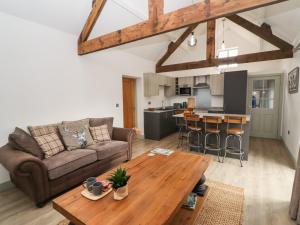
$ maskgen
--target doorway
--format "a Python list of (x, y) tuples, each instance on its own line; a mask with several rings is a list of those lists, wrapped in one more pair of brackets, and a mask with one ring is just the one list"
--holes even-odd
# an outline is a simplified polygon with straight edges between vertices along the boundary
[(136, 126), (136, 79), (127, 77), (123, 77), (122, 79), (123, 87), (123, 112), (124, 128), (135, 128)]
[(254, 76), (249, 78), (249, 89), (248, 100), (249, 112), (251, 115), (251, 136), (256, 137), (269, 138), (278, 139), (280, 135), (279, 136), (280, 121), (281, 97), (281, 75), (272, 75), (270, 76)]

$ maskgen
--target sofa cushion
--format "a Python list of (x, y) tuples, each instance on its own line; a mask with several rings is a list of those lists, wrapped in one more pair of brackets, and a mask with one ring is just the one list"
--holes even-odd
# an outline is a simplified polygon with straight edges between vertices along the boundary
[(113, 125), (113, 117), (107, 117), (105, 118), (90, 118), (89, 123), (90, 121), (90, 126), (93, 127), (98, 127), (106, 124), (107, 125), (110, 136), (112, 139)]
[(62, 123), (64, 124), (58, 126), (60, 134), (67, 149), (68, 150), (72, 150), (80, 148), (85, 148), (90, 145), (94, 144), (94, 142), (89, 130), (89, 124), (87, 120), (87, 123), (76, 122), (74, 123)]
[(45, 158), (49, 158), (55, 155), (64, 150), (64, 147), (61, 141), (56, 133), (53, 133), (45, 135), (36, 137), (35, 138), (35, 139), (41, 148), (45, 155)]
[(33, 137), (36, 137), (45, 135), (53, 133), (57, 133), (58, 135), (58, 125), (60, 124), (50, 124), (48, 125), (32, 126), (28, 126), (28, 129), (30, 133)]
[(89, 128), (91, 132), (91, 134), (95, 142), (98, 142), (111, 141), (111, 137), (110, 137), (108, 129), (106, 124), (98, 127), (91, 127)]
[(95, 151), (94, 150), (82, 149), (76, 149), (78, 150), (68, 151), (64, 151), (50, 158), (43, 160), (43, 161), (48, 169), (48, 173), (49, 179), (53, 180), (76, 170), (82, 167), (90, 164), (96, 161), (97, 161), (97, 155)]
[(103, 142), (88, 146), (88, 149), (91, 149), (96, 151), (97, 153), (98, 160), (103, 160), (108, 158), (114, 155), (119, 153), (124, 152), (124, 153), (128, 151), (129, 145), (128, 147), (128, 142), (118, 141), (110, 141), (108, 142)]
[(31, 154), (39, 158), (39, 159), (43, 159), (44, 158), (44, 154), (38, 143), (37, 143), (35, 139), (26, 132), (23, 130), (17, 127), (16, 127), (13, 133), (9, 134), (9, 144), (14, 148), (18, 150), (23, 151), (27, 153)]

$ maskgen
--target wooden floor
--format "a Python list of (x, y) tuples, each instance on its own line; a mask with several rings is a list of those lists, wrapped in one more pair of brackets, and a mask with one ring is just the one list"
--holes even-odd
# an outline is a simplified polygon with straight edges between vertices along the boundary
[[(245, 188), (245, 195), (246, 201), (244, 225), (285, 225), (296, 224), (288, 218), (288, 210), (292, 187), (293, 177), (295, 172), (292, 168), (292, 164), (284, 147), (280, 141), (254, 138), (250, 142), (250, 150), (249, 161), (245, 163), (244, 169), (239, 166), (239, 161), (234, 159), (227, 159), (224, 164), (216, 162), (216, 156), (211, 156), (214, 160), (210, 166), (206, 174), (207, 178), (213, 180)], [(33, 203), (22, 193), (14, 188), (0, 193), (0, 225), (55, 225), (64, 218), (53, 209), (50, 203), (41, 209), (36, 209)], [(171, 148), (176, 148), (177, 142), (177, 135), (173, 135), (160, 141), (142, 140), (137, 140), (134, 144), (134, 157), (144, 152), (152, 149), (156, 147)]]

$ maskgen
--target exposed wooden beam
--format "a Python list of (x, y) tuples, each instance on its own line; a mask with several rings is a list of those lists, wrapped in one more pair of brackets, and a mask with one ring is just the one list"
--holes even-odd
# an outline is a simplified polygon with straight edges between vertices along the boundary
[(216, 24), (216, 20), (212, 20), (207, 22), (207, 44), (206, 55), (206, 59), (210, 61), (214, 59), (215, 59), (215, 38)]
[(156, 70), (157, 73), (166, 72), (179, 71), (184, 70), (197, 69), (201, 68), (212, 67), (225, 64), (238, 63), (240, 64), (247, 63), (263, 61), (275, 60), (287, 58), (292, 58), (293, 56), (293, 51), (291, 50), (284, 51), (280, 50), (276, 50), (272, 51), (262, 52), (257, 53), (253, 53), (249, 54), (241, 55), (234, 57), (226, 58), (222, 59), (204, 60), (192, 62), (183, 63), (170, 65), (162, 66), (157, 67)]
[(151, 20), (146, 21), (99, 37), (82, 43), (79, 41), (78, 52), (81, 55), (117, 46), (149, 37), (178, 29), (194, 24), (208, 21), (209, 20), (222, 17), (241, 12), (277, 3), (288, 0), (250, 0), (246, 1), (236, 0), (207, 0), (204, 2), (200, 2), (184, 8), (159, 16), (155, 23)]
[(102, 11), (104, 6), (105, 6), (106, 0), (94, 0), (92, 5), (93, 5), (92, 11), (91, 12), (87, 20), (81, 33), (79, 37), (78, 42), (80, 44), (83, 42), (87, 41), (90, 34), (99, 16)]
[(293, 46), (280, 38), (272, 34), (272, 31), (270, 26), (266, 24), (264, 24), (261, 26), (259, 26), (245, 19), (240, 16), (236, 15), (230, 15), (232, 16), (227, 16), (228, 19), (242, 27), (268, 42), (282, 50), (286, 50), (293, 49)]
[(175, 43), (173, 42), (170, 43), (168, 47), (168, 49), (164, 56), (158, 61), (157, 66), (161, 66), (176, 50), (186, 39), (193, 31), (198, 25), (199, 24), (196, 24), (189, 26), (181, 36), (177, 39)]
[(161, 16), (164, 14), (164, 0), (148, 0), (149, 19), (151, 21), (155, 22), (159, 19), (157, 18)]

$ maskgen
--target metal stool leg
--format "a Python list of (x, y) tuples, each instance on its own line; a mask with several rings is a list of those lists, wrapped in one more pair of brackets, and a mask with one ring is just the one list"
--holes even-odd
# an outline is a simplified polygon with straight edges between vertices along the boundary
[(221, 149), (220, 140), (220, 135), (218, 134), (216, 134), (217, 140), (217, 148), (219, 149), (218, 152), (218, 162), (220, 162), (220, 153)]
[(242, 168), (243, 166), (243, 162), (242, 164), (243, 158), (243, 154), (244, 154), (242, 150), (242, 137), (241, 136), (237, 136), (239, 137), (239, 143), (240, 157), (240, 162)]
[(177, 148), (178, 150), (179, 146), (182, 146), (182, 137), (183, 139), (182, 132), (182, 127), (179, 128), (179, 132), (178, 143)]

